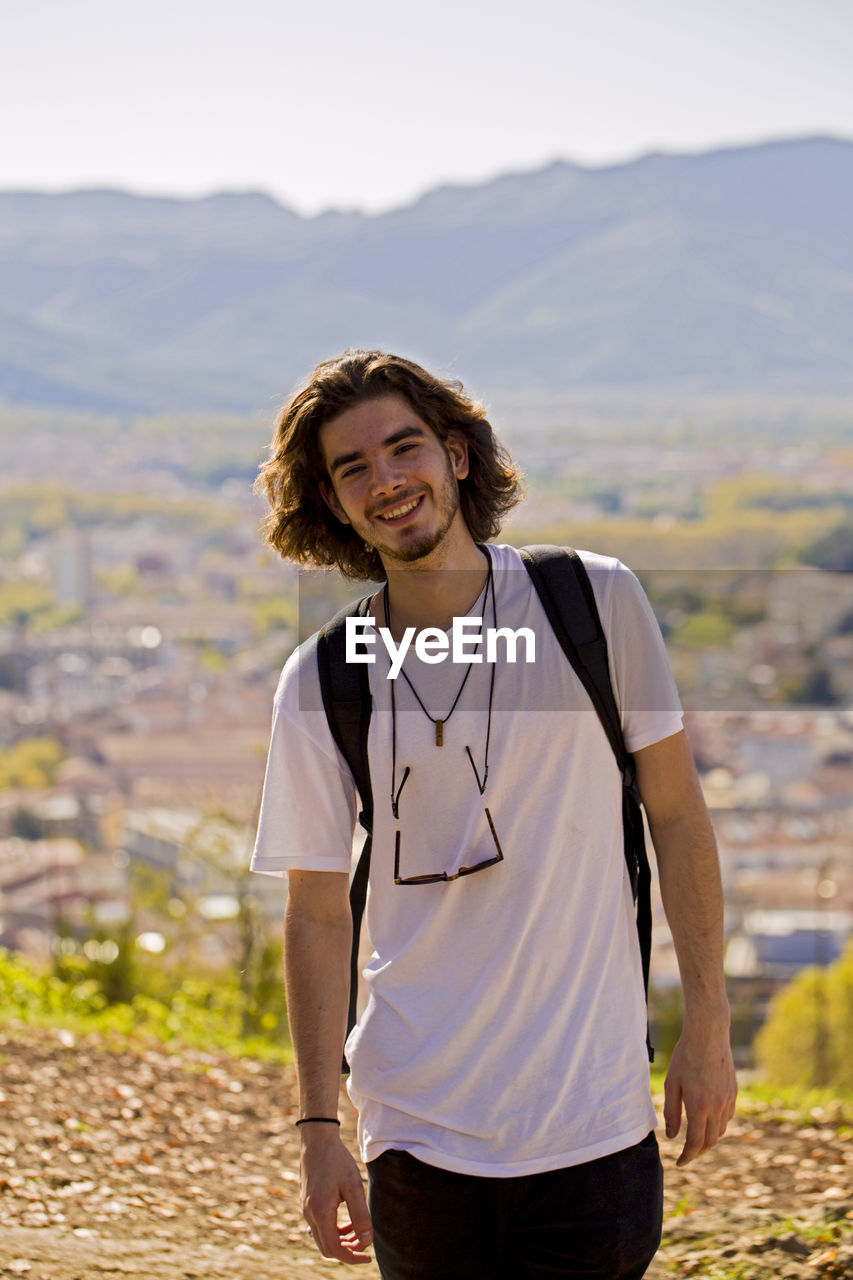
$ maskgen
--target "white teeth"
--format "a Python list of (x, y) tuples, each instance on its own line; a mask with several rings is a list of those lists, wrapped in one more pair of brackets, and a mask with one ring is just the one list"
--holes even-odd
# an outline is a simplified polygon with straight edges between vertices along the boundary
[(388, 512), (382, 513), (379, 518), (386, 520), (398, 518), (412, 510), (416, 507), (420, 499), (415, 499), (414, 501)]

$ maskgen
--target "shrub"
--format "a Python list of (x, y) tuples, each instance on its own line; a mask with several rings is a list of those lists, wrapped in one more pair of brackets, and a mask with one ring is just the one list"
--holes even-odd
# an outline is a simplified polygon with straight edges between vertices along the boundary
[[(29, 1025), (54, 1026), (82, 1034), (94, 1032), (111, 1037), (145, 1039), (208, 1050), (219, 1049), (232, 1054), (254, 1056), (280, 1062), (290, 1060), (282, 991), (277, 992), (277, 1008), (271, 996), (265, 1016), (248, 1020), (253, 1034), (243, 1035), (247, 997), (232, 974), (222, 971), (212, 976), (173, 969), (168, 993), (162, 979), (146, 984), (144, 964), (136, 967), (138, 989), (127, 999), (111, 1002), (102, 962), (88, 962), (82, 955), (65, 956), (58, 972), (41, 971), (20, 956), (0, 949), (0, 1022), (16, 1021)], [(160, 995), (149, 994), (153, 987), (159, 988)]]
[(834, 1087), (843, 1091), (853, 1091), (853, 941), (834, 964), (825, 968), (809, 967), (796, 976), (772, 1001), (768, 1019), (755, 1038), (755, 1060), (771, 1084), (778, 1087), (794, 1086), (804, 1088)]

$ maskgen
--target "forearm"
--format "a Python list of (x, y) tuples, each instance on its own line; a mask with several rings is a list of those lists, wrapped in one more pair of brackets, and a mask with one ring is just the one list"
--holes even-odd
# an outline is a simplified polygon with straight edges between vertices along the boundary
[(664, 1113), (668, 1138), (680, 1132), (683, 1106), (687, 1114), (687, 1133), (678, 1164), (682, 1166), (716, 1144), (733, 1115), (737, 1088), (729, 1041), (729, 1011), (723, 971), (723, 894), (715, 838), (685, 733), (680, 733), (635, 753), (638, 782), (647, 813), (659, 871), (662, 900), (675, 945), (684, 996), (684, 1021), (682, 1035), (673, 1051), (666, 1079)]
[(301, 1116), (335, 1116), (337, 1111), (342, 1055), (345, 1036), (349, 993), (352, 922), (346, 899), (329, 907), (328, 903), (313, 901), (293, 881), (285, 914), (284, 953), (287, 1008), (298, 1080)]
[(635, 753), (638, 785), (647, 814), (658, 867), (662, 901), (675, 946), (684, 994), (686, 1017), (707, 1018), (728, 1014), (723, 971), (723, 894), (715, 837), (687, 739), (683, 731)]
[(717, 850), (711, 823), (700, 797), (673, 821), (650, 824), (658, 868), (662, 901), (675, 946), (684, 997), (685, 1021), (697, 1018), (728, 1023), (728, 1007), (723, 970), (723, 925), (724, 903)]
[[(292, 872), (285, 916), (285, 978), (289, 1021), (296, 1063), (301, 1117), (336, 1118), (349, 995), (352, 922), (348, 899), (348, 876), (343, 873)], [(302, 1209), (322, 1255), (347, 1263), (365, 1263), (370, 1260), (364, 1251), (373, 1237), (359, 1168), (339, 1137), (339, 1130), (332, 1124), (316, 1123), (301, 1127), (300, 1176)], [(344, 1201), (349, 1209), (350, 1223), (337, 1226), (338, 1206)]]

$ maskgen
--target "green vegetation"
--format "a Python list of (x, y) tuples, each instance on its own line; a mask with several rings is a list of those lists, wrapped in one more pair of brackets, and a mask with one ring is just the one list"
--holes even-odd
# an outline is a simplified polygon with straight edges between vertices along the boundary
[(53, 608), (53, 599), (51, 591), (41, 583), (5, 581), (0, 583), (0, 624), (18, 626), (26, 625), (36, 614)]
[[(634, 566), (671, 570), (689, 566), (692, 570), (807, 564), (838, 571), (853, 567), (853, 498), (846, 488), (804, 487), (801, 478), (748, 473), (696, 486), (640, 475), (634, 485), (641, 494), (627, 510), (620, 490), (591, 475), (536, 479), (532, 487), (531, 502), (521, 509), (509, 537), (515, 544), (538, 540), (595, 549), (622, 558)], [(604, 513), (601, 519), (555, 521), (538, 526), (531, 523), (537, 492), (598, 502)]]
[[(181, 848), (187, 879), (177, 882), (174, 868), (157, 867), (139, 860), (130, 863), (128, 889), (130, 909), (123, 924), (107, 930), (89, 912), (86, 920), (56, 918), (52, 963), (39, 966), (0, 948), (0, 1021), (55, 1027), (78, 1034), (99, 1033), (111, 1043), (149, 1040), (283, 1062), (291, 1060), (282, 977), (282, 945), (279, 923), (271, 923), (251, 889), (251, 873), (234, 867), (234, 820), (222, 813), (207, 814), (186, 837)], [(202, 898), (223, 893), (234, 900), (226, 918), (208, 919), (199, 907)], [(27, 825), (22, 809), (16, 819), (23, 834)]]
[[(206, 1049), (219, 1049), (235, 1056), (252, 1056), (279, 1063), (291, 1060), (280, 977), (273, 992), (267, 983), (266, 1009), (250, 1008), (252, 1001), (241, 988), (239, 976), (224, 969), (213, 974), (192, 972), (152, 959), (142, 961), (127, 932), (119, 941), (89, 942), (83, 952), (73, 951), (61, 942), (53, 969), (40, 969), (17, 955), (0, 949), (0, 1022), (55, 1027), (79, 1034), (98, 1033), (118, 1047), (127, 1039)], [(247, 1011), (253, 1014), (248, 1020), (251, 1030), (246, 1034)]]
[(94, 577), (100, 589), (110, 596), (117, 597), (139, 597), (142, 592), (142, 583), (138, 572), (132, 565), (124, 565), (114, 568), (101, 568), (95, 571)]
[(802, 675), (795, 675), (784, 677), (779, 681), (779, 693), (782, 701), (791, 705), (827, 706), (837, 704), (840, 699), (834, 688), (830, 672), (823, 665), (816, 665), (808, 672)]
[(654, 1071), (658, 1073), (665, 1071), (673, 1050), (680, 1036), (683, 1019), (683, 998), (680, 985), (676, 984), (663, 989), (650, 985), (648, 996), (648, 1008), (651, 1042), (654, 1048), (655, 1058)]
[(813, 566), (834, 572), (853, 572), (853, 520), (848, 519), (837, 523), (824, 534), (803, 548), (802, 559)]
[(292, 597), (279, 596), (266, 598), (254, 604), (252, 610), (253, 629), (256, 635), (265, 636), (271, 632), (285, 628), (296, 631), (298, 626), (298, 608), (296, 600)]
[(173, 530), (184, 536), (202, 533), (214, 534), (231, 530), (236, 524), (236, 515), (225, 506), (211, 502), (208, 495), (161, 497), (133, 488), (93, 492), (65, 488), (59, 485), (37, 486), (22, 485), (5, 491), (3, 497), (3, 513), (0, 536), (11, 530), (22, 531), (27, 539), (35, 539), (67, 528), (86, 528), (104, 524), (128, 525), (142, 519), (150, 519), (165, 529)]
[[(87, 942), (81, 950), (67, 938), (60, 940), (52, 967), (41, 967), (0, 948), (0, 1025), (16, 1023), (65, 1029), (79, 1035), (96, 1033), (118, 1048), (127, 1040), (208, 1049), (282, 1063), (292, 1061), (281, 980), (281, 942), (277, 939), (243, 946), (246, 967), (239, 971), (224, 967), (213, 972), (144, 955), (135, 944), (132, 928), (127, 927), (114, 937)], [(822, 974), (807, 970), (783, 990), (759, 1039), (758, 1054), (766, 1078), (741, 1087), (738, 1104), (739, 1113), (801, 1125), (828, 1121), (845, 1133), (853, 1133), (853, 1041), (853, 946), (843, 959)], [(652, 1092), (663, 1094), (667, 1060), (680, 1032), (680, 993), (652, 996), (653, 1035), (657, 1058), (651, 1074)], [(815, 1082), (815, 976), (827, 976), (825, 1073), (822, 1086)]]
[(230, 480), (235, 480), (245, 485), (246, 491), (251, 488), (258, 473), (262, 451), (259, 446), (249, 449), (242, 449), (235, 453), (231, 450), (223, 448), (216, 449), (193, 460), (187, 468), (189, 478), (197, 485), (210, 488), (215, 488)]
[(214, 673), (224, 670), (228, 666), (229, 658), (217, 645), (205, 642), (201, 642), (197, 647), (200, 664), (204, 670)]
[(711, 648), (729, 645), (735, 633), (735, 624), (733, 619), (717, 609), (707, 608), (690, 615), (673, 631), (672, 638), (676, 643), (696, 648)]
[(51, 785), (57, 768), (66, 755), (60, 744), (52, 738), (29, 738), (20, 741), (0, 754), (0, 790), (15, 788), (26, 789), (39, 789)]
[[(773, 1124), (803, 1126), (827, 1123), (836, 1129), (840, 1137), (847, 1138), (853, 1135), (853, 1092), (833, 1087), (811, 1088), (796, 1085), (775, 1086), (763, 1078), (738, 1083), (737, 1111), (739, 1115), (760, 1120), (770, 1120)], [(652, 1093), (659, 1098), (664, 1094), (666, 1065), (658, 1062), (656, 1053), (656, 1061), (651, 1070), (650, 1080)]]
[(835, 963), (823, 968), (812, 966), (800, 972), (773, 1000), (768, 1019), (757, 1035), (755, 1043), (756, 1061), (772, 1086), (805, 1089), (830, 1087), (853, 1095), (853, 942)]
[(534, 525), (525, 521), (532, 514), (533, 506), (521, 509), (517, 523), (506, 534), (515, 546), (538, 540), (596, 550), (604, 554), (617, 556), (635, 567), (661, 569), (702, 569), (770, 567), (806, 559), (800, 552), (825, 533), (826, 528), (844, 517), (841, 508), (795, 510), (783, 513), (763, 510), (715, 511), (696, 519), (663, 523), (632, 517), (587, 521), (561, 521)]
[(830, 1121), (837, 1129), (840, 1137), (849, 1137), (853, 1132), (853, 1092), (834, 1087), (808, 1088), (797, 1086), (776, 1086), (764, 1079), (756, 1079), (740, 1086), (738, 1098), (738, 1110), (741, 1114), (758, 1118), (768, 1117), (778, 1124), (806, 1125)]
[(744, 473), (718, 481), (705, 492), (703, 505), (706, 511), (719, 513), (749, 510), (762, 510), (770, 512), (785, 512), (811, 510), (826, 511), (830, 509), (853, 510), (853, 494), (842, 488), (804, 488), (799, 477), (788, 479), (766, 474)]

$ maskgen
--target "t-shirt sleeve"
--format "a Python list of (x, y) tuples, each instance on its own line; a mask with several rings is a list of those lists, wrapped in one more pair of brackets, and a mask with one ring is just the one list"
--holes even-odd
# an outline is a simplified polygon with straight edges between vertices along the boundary
[(611, 679), (621, 717), (626, 748), (634, 752), (679, 732), (683, 726), (682, 708), (658, 623), (644, 590), (634, 574), (619, 561), (585, 554), (583, 558), (591, 579), (607, 640)]
[(313, 646), (302, 646), (286, 664), (274, 699), (272, 729), (256, 838), (251, 864), (252, 871), (281, 876), (292, 870), (350, 871), (356, 811), (356, 795), (352, 776), (331, 735), (319, 694), (319, 682), (309, 664), (317, 665)]

